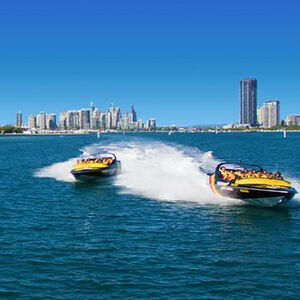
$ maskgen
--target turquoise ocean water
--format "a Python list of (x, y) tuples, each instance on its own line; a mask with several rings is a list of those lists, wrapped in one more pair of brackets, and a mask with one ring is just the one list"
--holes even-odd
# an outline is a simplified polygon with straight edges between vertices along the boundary
[[(285, 206), (271, 209), (253, 207), (236, 200), (215, 198), (210, 191), (206, 173), (213, 170), (217, 163), (225, 160), (255, 162), (272, 171), (279, 169), (300, 192), (300, 133), (288, 133), (287, 139), (283, 139), (282, 133), (206, 133), (169, 135), (161, 133), (135, 134), (104, 134), (99, 140), (95, 135), (83, 136), (0, 136), (0, 298), (91, 299), (167, 299), (246, 299), (299, 298), (300, 288), (300, 195)], [(122, 162), (122, 172), (117, 178), (101, 180), (95, 183), (75, 183), (69, 172), (75, 159), (80, 155), (80, 149), (85, 153), (112, 150)]]

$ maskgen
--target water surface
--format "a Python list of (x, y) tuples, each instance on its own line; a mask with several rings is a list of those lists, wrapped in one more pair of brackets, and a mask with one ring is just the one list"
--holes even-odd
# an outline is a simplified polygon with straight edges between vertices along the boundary
[[(293, 200), (286, 206), (273, 209), (265, 209), (249, 206), (237, 200), (215, 199), (208, 188), (206, 173), (214, 168), (219, 161), (228, 160), (254, 162), (274, 171), (278, 168), (299, 190), (300, 168), (300, 133), (291, 133), (284, 140), (281, 133), (222, 133), (176, 134), (172, 136), (165, 134), (138, 134), (104, 135), (99, 140), (94, 136), (48, 136), (0, 137), (0, 261), (0, 298), (42, 298), (95, 299), (128, 298), (132, 299), (151, 298), (193, 299), (272, 298), (297, 298), (299, 293), (300, 269), (300, 197)], [(123, 172), (118, 178), (105, 180), (95, 183), (75, 183), (69, 173), (69, 169), (81, 150), (89, 153), (105, 149), (115, 152), (122, 161)]]

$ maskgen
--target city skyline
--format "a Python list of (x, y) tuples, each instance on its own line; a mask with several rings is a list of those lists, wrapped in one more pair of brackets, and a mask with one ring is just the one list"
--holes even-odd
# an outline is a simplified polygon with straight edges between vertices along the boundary
[[(93, 129), (122, 129), (124, 130), (133, 129), (156, 128), (156, 123), (156, 119), (152, 118), (155, 122), (154, 128), (148, 123), (149, 119), (144, 123), (142, 119), (137, 120), (137, 116), (132, 103), (128, 112), (121, 114), (121, 108), (115, 107), (113, 103), (110, 104), (110, 108), (104, 113), (94, 106), (94, 102), (90, 102), (90, 108), (84, 108), (77, 110), (70, 110), (58, 113), (59, 117), (58, 122), (56, 122), (56, 114), (47, 114), (44, 119), (44, 112), (39, 113), (38, 116), (42, 115), (43, 123), (37, 125), (36, 118), (33, 114), (28, 115), (27, 127), (32, 128), (39, 128), (42, 130), (49, 129), (53, 130), (57, 128), (63, 130), (75, 130), (82, 129), (86, 130)], [(240, 109), (238, 126), (253, 126), (271, 127), (280, 125), (282, 121), (289, 123), (288, 117), (293, 114), (288, 114), (286, 119), (280, 120), (280, 105), (278, 100), (264, 100), (260, 107), (257, 98), (257, 80), (254, 78), (244, 78), (240, 80), (239, 90), (240, 94)], [(19, 110), (16, 116), (15, 126), (19, 127), (22, 125), (22, 114)], [(87, 121), (79, 123), (83, 118)], [(95, 109), (96, 116), (92, 116)], [(170, 124), (165, 125), (160, 127), (170, 126)], [(123, 115), (127, 120), (123, 120)], [(130, 127), (127, 122), (131, 123)], [(112, 115), (107, 115), (108, 112)]]
[(90, 102), (90, 107), (77, 110), (70, 110), (58, 113), (58, 119), (56, 113), (48, 113), (43, 111), (37, 114), (32, 114), (28, 115), (27, 122), (22, 124), (23, 116), (21, 111), (17, 111), (15, 125), (17, 127), (22, 127), (34, 130), (44, 131), (47, 130), (74, 131), (79, 130), (105, 130), (109, 129), (126, 130), (144, 130), (142, 129), (151, 130), (156, 129), (156, 119), (154, 118), (148, 119), (144, 121), (137, 118), (137, 114), (133, 104), (130, 105), (129, 112), (122, 113), (120, 107), (115, 107), (113, 103), (111, 103), (108, 109), (101, 110), (97, 107), (96, 107), (94, 102)]
[(30, 0), (25, 2), (5, 2), (2, 6), (0, 24), (6, 30), (1, 33), (2, 46), (0, 50), (1, 63), (0, 80), (0, 124), (13, 123), (15, 112), (21, 108), (25, 116), (31, 112), (44, 110), (58, 113), (73, 107), (83, 107), (88, 100), (108, 106), (111, 101), (116, 102), (123, 109), (129, 103), (134, 103), (139, 109), (142, 120), (154, 115), (159, 121), (159, 125), (173, 124), (184, 125), (238, 122), (239, 106), (239, 92), (237, 88), (240, 79), (255, 77), (259, 81), (258, 104), (267, 99), (280, 99), (282, 116), (300, 112), (299, 69), (300, 42), (294, 36), (298, 36), (300, 3), (289, 0), (283, 3), (253, 0), (250, 4), (239, 1), (180, 1), (148, 2), (128, 1), (100, 2), (90, 1), (83, 6), (77, 1), (52, 1), (46, 4)]

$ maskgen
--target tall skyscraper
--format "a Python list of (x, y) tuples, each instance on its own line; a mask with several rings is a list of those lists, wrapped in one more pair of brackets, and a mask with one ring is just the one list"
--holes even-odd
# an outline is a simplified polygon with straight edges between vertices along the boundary
[(130, 122), (137, 122), (137, 115), (133, 105), (131, 104), (130, 108), (129, 121)]
[(252, 126), (256, 126), (257, 124), (257, 83), (256, 79), (242, 79), (240, 82), (240, 124), (248, 124)]
[(66, 128), (69, 130), (78, 130), (80, 127), (79, 116), (79, 112), (75, 110), (71, 110), (66, 113)]
[(105, 124), (106, 128), (107, 129), (111, 129), (112, 127), (112, 113), (110, 109), (109, 111), (107, 111), (105, 115), (106, 125)]
[(90, 128), (90, 110), (88, 109), (81, 109), (79, 112), (80, 124), (80, 128), (85, 130), (89, 130)]
[(126, 113), (122, 115), (121, 124), (122, 131), (123, 130), (128, 130), (129, 126), (129, 117), (127, 111)]
[(56, 114), (52, 113), (51, 114), (47, 114), (47, 129), (51, 130), (55, 130), (57, 126), (56, 125)]
[(46, 130), (46, 114), (45, 112), (41, 112), (39, 115), (38, 121), (39, 119), (38, 126), (41, 131), (42, 130)]
[(36, 116), (34, 115), (29, 115), (28, 118), (28, 126), (30, 129), (35, 128), (37, 127), (36, 118)]
[(65, 112), (61, 112), (59, 116), (59, 129), (62, 130), (67, 130), (67, 113)]
[(22, 125), (22, 113), (23, 112), (19, 111), (18, 112), (16, 115), (16, 124), (15, 122), (16, 127), (21, 127)]
[(280, 109), (279, 101), (275, 100), (267, 100), (269, 101), (265, 101), (262, 108), (263, 110), (263, 121), (262, 123), (263, 127), (272, 127), (280, 125), (280, 116), (279, 107)]

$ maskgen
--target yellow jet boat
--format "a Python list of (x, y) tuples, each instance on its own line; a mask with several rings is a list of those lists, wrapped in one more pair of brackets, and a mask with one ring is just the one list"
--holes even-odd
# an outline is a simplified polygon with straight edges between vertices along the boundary
[(92, 180), (103, 177), (108, 177), (117, 175), (121, 169), (121, 162), (116, 158), (115, 154), (111, 153), (106, 153), (104, 154), (99, 154), (77, 160), (77, 163), (72, 167), (71, 173), (75, 178), (77, 180)]
[[(251, 178), (241, 178), (237, 177), (236, 180), (228, 180), (222, 176), (221, 168), (226, 167), (226, 172), (244, 172), (245, 168), (238, 166), (234, 167), (232, 164), (220, 163), (216, 168), (214, 173), (209, 174), (209, 181), (211, 189), (216, 195), (239, 199), (251, 204), (258, 205), (256, 206), (271, 207), (285, 203), (294, 197), (297, 192), (296, 189), (292, 187), (291, 183), (281, 178), (259, 178), (255, 177)], [(263, 169), (257, 165), (249, 165), (258, 170), (256, 171), (262, 173)]]

